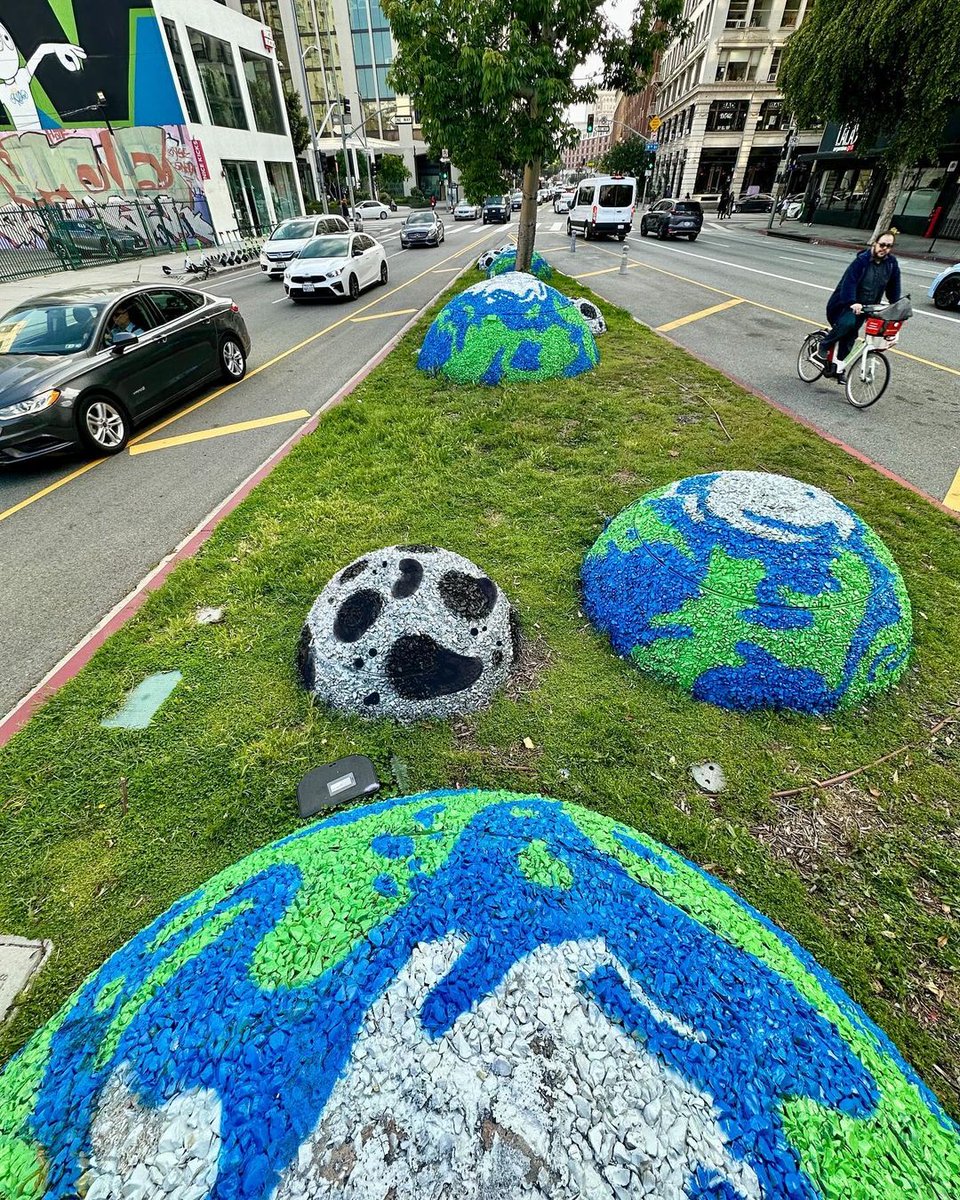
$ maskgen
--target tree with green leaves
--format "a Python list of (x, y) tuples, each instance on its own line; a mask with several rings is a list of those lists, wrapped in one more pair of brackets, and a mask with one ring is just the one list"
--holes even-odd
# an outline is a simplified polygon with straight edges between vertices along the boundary
[[(399, 48), (391, 70), (395, 89), (415, 98), (426, 140), (435, 147), (446, 147), (460, 171), (465, 194), (475, 196), (503, 192), (513, 172), (523, 169), (517, 269), (529, 269), (536, 235), (536, 198), (541, 162), (556, 160), (563, 149), (576, 143), (577, 135), (565, 117), (568, 107), (595, 99), (598, 86), (635, 93), (642, 85), (656, 57), (683, 29), (683, 0), (649, 0), (635, 9), (627, 33), (615, 27), (603, 11), (603, 0), (461, 0), (381, 0)], [(573, 76), (590, 55), (600, 59), (596, 78), (581, 82)]]
[(632, 176), (642, 180), (645, 170), (652, 165), (653, 156), (646, 150), (646, 139), (638, 135), (631, 136), (612, 145), (600, 159), (600, 168), (610, 174), (620, 174)]
[(291, 89), (285, 93), (285, 100), (291, 139), (296, 157), (300, 156), (310, 143), (310, 133), (308, 121), (299, 94)]
[(381, 189), (396, 199), (398, 195), (403, 195), (403, 184), (410, 179), (411, 174), (402, 157), (394, 154), (384, 153), (379, 159), (377, 167), (378, 184)]
[(934, 159), (950, 110), (956, 107), (960, 93), (960, 5), (954, 0), (883, 0), (869, 5), (861, 0), (815, 0), (800, 27), (787, 42), (779, 77), (786, 101), (801, 129), (820, 119), (858, 127), (857, 142), (860, 149), (884, 141), (883, 160), (889, 182), (874, 234), (889, 226), (906, 173), (919, 159)]

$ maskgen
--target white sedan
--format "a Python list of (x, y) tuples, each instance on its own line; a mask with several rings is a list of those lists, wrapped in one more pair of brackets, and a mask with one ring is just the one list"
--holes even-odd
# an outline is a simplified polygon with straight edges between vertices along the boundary
[(388, 268), (384, 246), (368, 235), (361, 232), (317, 237), (309, 242), (287, 268), (284, 275), (284, 286), (287, 296), (295, 303), (321, 296), (355, 300), (364, 288), (378, 284), (386, 284), (388, 280)]
[(479, 219), (481, 213), (481, 206), (467, 201), (460, 201), (454, 210), (454, 221)]
[(377, 200), (365, 200), (358, 203), (354, 209), (354, 216), (364, 219), (374, 219), (385, 220), (389, 215), (390, 211), (389, 206)]

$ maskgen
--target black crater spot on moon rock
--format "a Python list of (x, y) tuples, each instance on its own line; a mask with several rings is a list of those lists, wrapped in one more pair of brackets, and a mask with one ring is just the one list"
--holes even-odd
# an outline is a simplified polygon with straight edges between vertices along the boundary
[(309, 691), (313, 691), (316, 684), (316, 665), (313, 651), (311, 630), (306, 623), (301, 630), (297, 652), (297, 668), (305, 688)]
[(425, 544), (408, 544), (404, 545), (400, 545), (396, 548), (403, 553), (435, 553), (437, 549), (436, 546)]
[(356, 641), (369, 630), (379, 616), (383, 608), (383, 599), (379, 593), (371, 589), (363, 589), (354, 593), (345, 600), (337, 612), (333, 626), (333, 632), (336, 639), (342, 642), (351, 643)]
[(580, 307), (581, 308), (581, 312), (587, 319), (596, 319), (597, 315), (597, 311), (591, 303), (583, 302)]
[(498, 591), (497, 585), (486, 576), (477, 578), (458, 571), (448, 571), (440, 578), (438, 586), (442, 601), (448, 609), (465, 620), (478, 620), (487, 616), (492, 610), (496, 602)]
[(400, 576), (394, 583), (392, 589), (392, 596), (397, 599), (407, 598), (416, 592), (423, 578), (423, 567), (420, 562), (413, 558), (404, 558), (399, 561)]
[(360, 559), (346, 568), (341, 574), (339, 580), (340, 585), (351, 581), (356, 578), (366, 570), (369, 564), (367, 559)]
[(460, 655), (440, 645), (427, 634), (403, 635), (392, 644), (387, 657), (386, 670), (391, 683), (398, 696), (406, 700), (425, 700), (466, 690), (478, 680), (483, 671), (483, 661), (479, 658)]

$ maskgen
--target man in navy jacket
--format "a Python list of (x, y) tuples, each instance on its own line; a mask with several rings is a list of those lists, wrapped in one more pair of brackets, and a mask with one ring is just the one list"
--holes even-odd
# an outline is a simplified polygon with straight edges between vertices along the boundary
[(878, 236), (868, 249), (860, 252), (847, 268), (827, 304), (826, 312), (831, 328), (826, 338), (821, 341), (819, 351), (821, 358), (826, 359), (829, 349), (836, 342), (838, 346), (837, 361), (842, 364), (852, 348), (858, 328), (863, 321), (862, 310), (864, 306), (877, 304), (884, 295), (892, 303), (901, 298), (901, 276), (898, 262), (892, 252), (896, 231), (888, 230)]

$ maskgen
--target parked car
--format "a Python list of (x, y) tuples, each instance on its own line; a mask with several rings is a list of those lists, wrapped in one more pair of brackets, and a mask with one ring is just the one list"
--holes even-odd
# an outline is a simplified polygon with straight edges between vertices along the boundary
[(109, 257), (136, 253), (146, 247), (146, 239), (141, 235), (128, 230), (79, 219), (56, 218), (47, 243), (50, 250), (61, 255), (68, 253), (72, 247), (82, 255)]
[(513, 211), (518, 211), (521, 209), (523, 197), (522, 191), (518, 190), (512, 193), (510, 197), (511, 209)]
[(645, 237), (652, 233), (663, 239), (680, 236), (687, 236), (691, 241), (695, 241), (701, 230), (703, 222), (703, 212), (700, 201), (665, 199), (655, 203), (640, 219), (640, 235)]
[(374, 219), (383, 220), (387, 218), (390, 212), (389, 206), (378, 200), (368, 200), (360, 201), (354, 208), (354, 218), (358, 216), (363, 219)]
[(933, 300), (936, 307), (940, 309), (960, 309), (960, 262), (944, 269), (934, 280), (929, 289), (928, 294)]
[(376, 284), (386, 284), (388, 280), (388, 268), (384, 246), (365, 233), (348, 232), (317, 237), (303, 248), (296, 259), (289, 264), (284, 275), (284, 288), (288, 297), (295, 303), (319, 297), (356, 300), (363, 289)]
[(756, 193), (754, 194), (743, 194), (734, 201), (733, 211), (737, 213), (768, 213), (772, 211), (776, 200), (770, 193)]
[(511, 219), (511, 205), (508, 197), (501, 195), (487, 197), (484, 201), (482, 212), (483, 225), (491, 222), (508, 223)]
[(473, 220), (479, 218), (482, 210), (480, 205), (465, 200), (458, 203), (454, 211), (454, 221), (467, 220)]
[(714, 212), (718, 211), (720, 198), (720, 193), (704, 193), (693, 196), (692, 199), (697, 200), (700, 204), (704, 212)]
[(432, 245), (437, 246), (445, 240), (444, 226), (442, 221), (434, 210), (422, 210), (410, 214), (401, 227), (400, 234), (400, 241), (402, 249), (420, 245)]
[(555, 195), (553, 203), (554, 213), (562, 215), (568, 213), (574, 199), (575, 193), (575, 189), (569, 189), (565, 188)]
[(239, 381), (244, 375), (251, 341), (239, 308), (232, 300), (192, 289), (162, 284), (110, 289), (82, 288), (50, 293), (23, 303), (0, 319), (0, 463), (18, 462), (52, 452), (80, 448), (95, 456), (116, 454), (124, 448), (134, 428), (158, 411), (214, 380)]
[(344, 217), (337, 215), (315, 216), (292, 218), (283, 221), (273, 230), (261, 249), (259, 260), (261, 271), (270, 278), (282, 278), (287, 266), (313, 238), (323, 235), (349, 232), (349, 225)]

